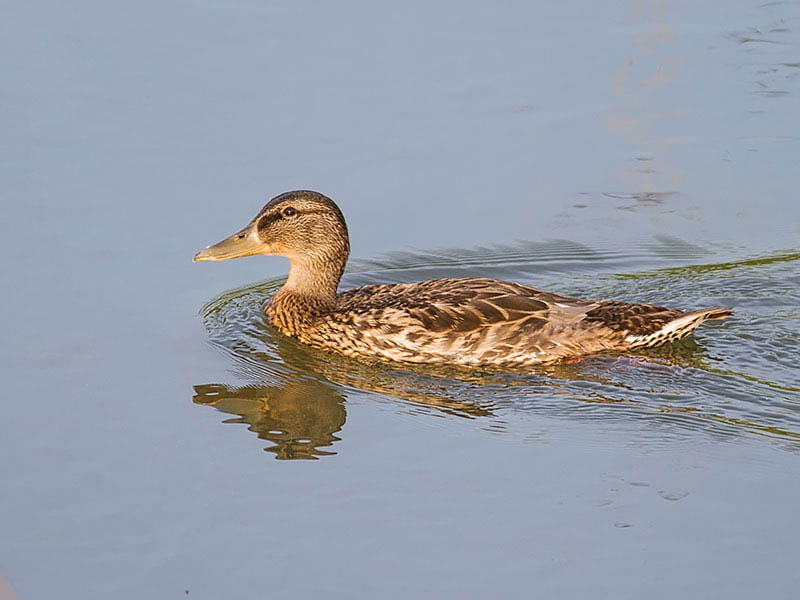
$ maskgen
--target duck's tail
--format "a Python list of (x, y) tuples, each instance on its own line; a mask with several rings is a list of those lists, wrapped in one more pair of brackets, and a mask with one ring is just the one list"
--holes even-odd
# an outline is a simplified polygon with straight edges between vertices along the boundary
[(732, 308), (711, 307), (711, 308), (687, 312), (682, 314), (668, 322), (655, 332), (643, 335), (630, 335), (625, 339), (631, 344), (629, 348), (644, 348), (651, 347), (677, 340), (690, 334), (702, 323), (708, 320), (724, 319), (733, 315)]

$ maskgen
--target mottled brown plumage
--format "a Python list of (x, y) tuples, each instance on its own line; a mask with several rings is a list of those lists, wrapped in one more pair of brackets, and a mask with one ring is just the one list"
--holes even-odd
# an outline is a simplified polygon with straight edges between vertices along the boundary
[(347, 355), (414, 363), (453, 364), (471, 367), (519, 367), (601, 352), (650, 347), (686, 336), (705, 320), (730, 317), (731, 310), (717, 307), (690, 312), (650, 305), (598, 300), (583, 300), (560, 296), (515, 283), (488, 279), (440, 279), (412, 284), (374, 285), (336, 293), (350, 249), (347, 228), (340, 210), (330, 199), (313, 191), (288, 192), (271, 200), (244, 230), (196, 255), (195, 260), (216, 260), (259, 253), (284, 255), (292, 261), (288, 280), (265, 307), (269, 320), (280, 331), (314, 347), (334, 350)]

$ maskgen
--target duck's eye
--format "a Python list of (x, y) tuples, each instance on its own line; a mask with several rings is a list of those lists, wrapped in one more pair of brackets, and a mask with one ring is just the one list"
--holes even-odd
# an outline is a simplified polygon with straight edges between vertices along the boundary
[(283, 215), (287, 217), (289, 217), (293, 216), (297, 214), (297, 210), (293, 207), (288, 207), (283, 210)]

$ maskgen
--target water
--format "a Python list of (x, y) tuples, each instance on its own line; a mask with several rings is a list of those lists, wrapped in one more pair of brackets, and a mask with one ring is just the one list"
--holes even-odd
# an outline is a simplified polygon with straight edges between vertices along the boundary
[[(662, 2), (415, 6), (189, 1), (171, 4), (41, 3), (14, 6), (2, 22), (2, 164), (3, 344), (0, 359), (4, 393), (1, 439), (0, 572), (21, 598), (242, 597), (325, 593), (333, 597), (672, 597), (790, 597), (797, 585), (800, 422), (798, 357), (800, 270), (799, 4)], [(310, 350), (273, 333), (259, 309), (285, 276), (286, 261), (261, 257), (216, 264), (191, 264), (192, 253), (243, 226), (270, 196), (292, 188), (315, 188), (337, 199), (349, 222), (354, 257), (341, 287), (472, 274), (509, 279), (567, 295), (653, 302), (681, 308), (733, 306), (734, 318), (704, 325), (692, 339), (634, 356), (606, 356), (519, 373), (474, 372), (358, 362)]]
[[(419, 280), (422, 270), (434, 269), (437, 275), (466, 276), (483, 274), (564, 288), (564, 279), (570, 281), (564, 293), (593, 297), (609, 293), (614, 297), (635, 297), (654, 303), (665, 289), (683, 306), (744, 305), (755, 295), (754, 307), (740, 315), (732, 324), (710, 325), (693, 337), (664, 347), (621, 356), (604, 356), (510, 373), (381, 364), (378, 360), (370, 364), (313, 350), (275, 332), (263, 315), (263, 304), (286, 279), (279, 279), (230, 291), (207, 304), (202, 311), (211, 342), (231, 356), (235, 384), (203, 384), (196, 386), (195, 401), (241, 417), (227, 422), (246, 423), (261, 437), (275, 443), (265, 448), (280, 458), (307, 458), (335, 454), (329, 449), (346, 421), (342, 387), (379, 394), (408, 404), (417, 412), (482, 418), (485, 429), (520, 434), (506, 422), (507, 412), (527, 411), (569, 419), (640, 421), (659, 432), (641, 443), (659, 446), (667, 439), (686, 437), (688, 428), (717, 437), (765, 435), (784, 447), (800, 450), (800, 379), (794, 364), (797, 354), (796, 306), (800, 305), (795, 273), (800, 252), (718, 264), (690, 264), (630, 273), (610, 272), (606, 262), (618, 267), (611, 252), (597, 252), (571, 244), (556, 243), (502, 248), (502, 252), (480, 251), (484, 258), (479, 266), (470, 257), (476, 253), (452, 251), (444, 261), (440, 255), (394, 255), (373, 263), (359, 262), (360, 271), (346, 276), (342, 287)], [(767, 289), (778, 298), (765, 303), (757, 291)], [(747, 351), (748, 340), (760, 340)], [(672, 257), (671, 264), (688, 260)], [(713, 294), (703, 287), (713, 285)]]

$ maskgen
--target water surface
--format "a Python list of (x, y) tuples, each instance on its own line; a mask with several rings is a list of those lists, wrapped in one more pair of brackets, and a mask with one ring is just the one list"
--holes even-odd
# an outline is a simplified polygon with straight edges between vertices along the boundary
[[(399, 5), (354, 2), (322, 4), (197, 0), (121, 5), (87, 1), (16, 4), (0, 23), (2, 203), (3, 307), (0, 539), (0, 576), (23, 598), (249, 598), (254, 596), (587, 598), (790, 597), (797, 586), (800, 412), (799, 344), (800, 8), (797, 2), (680, 2), (670, 1)], [(216, 264), (191, 264), (194, 252), (243, 226), (270, 197), (292, 188), (314, 188), (336, 199), (348, 219), (354, 256), (341, 287), (452, 276), (493, 276), (571, 295), (658, 303), (681, 308), (733, 306), (735, 318), (704, 325), (692, 339), (634, 356), (605, 356), (518, 373), (470, 372), (357, 362), (313, 351), (277, 335), (265, 322), (260, 309), (285, 276), (285, 260), (259, 257)]]
[[(658, 446), (668, 437), (687, 435), (682, 429), (702, 431), (715, 437), (763, 435), (786, 447), (800, 449), (800, 380), (795, 364), (798, 348), (796, 307), (800, 301), (795, 278), (800, 252), (718, 263), (691, 264), (691, 257), (712, 255), (666, 239), (625, 258), (626, 267), (647, 260), (681, 264), (644, 271), (613, 272), (619, 258), (610, 253), (562, 242), (507, 246), (475, 252), (452, 250), (435, 254), (399, 253), (374, 262), (359, 261), (341, 287), (419, 280), (424, 272), (437, 276), (494, 276), (538, 285), (540, 280), (566, 294), (593, 298), (604, 294), (656, 303), (666, 289), (675, 303), (684, 307), (734, 304), (746, 306), (733, 322), (709, 324), (690, 338), (660, 348), (632, 353), (593, 357), (509, 373), (436, 367), (397, 365), (344, 358), (311, 349), (278, 333), (267, 321), (262, 307), (284, 278), (232, 290), (208, 303), (201, 311), (212, 343), (231, 356), (235, 374), (245, 385), (203, 384), (196, 386), (195, 401), (241, 417), (227, 422), (245, 422), (261, 437), (275, 443), (266, 449), (281, 458), (310, 458), (334, 453), (319, 448), (330, 446), (345, 423), (343, 388), (371, 392), (411, 406), (416, 412), (486, 418), (485, 429), (507, 432), (506, 412), (529, 411), (571, 419), (640, 421), (655, 432), (651, 441)], [(770, 289), (770, 300), (761, 299), (758, 290)]]

